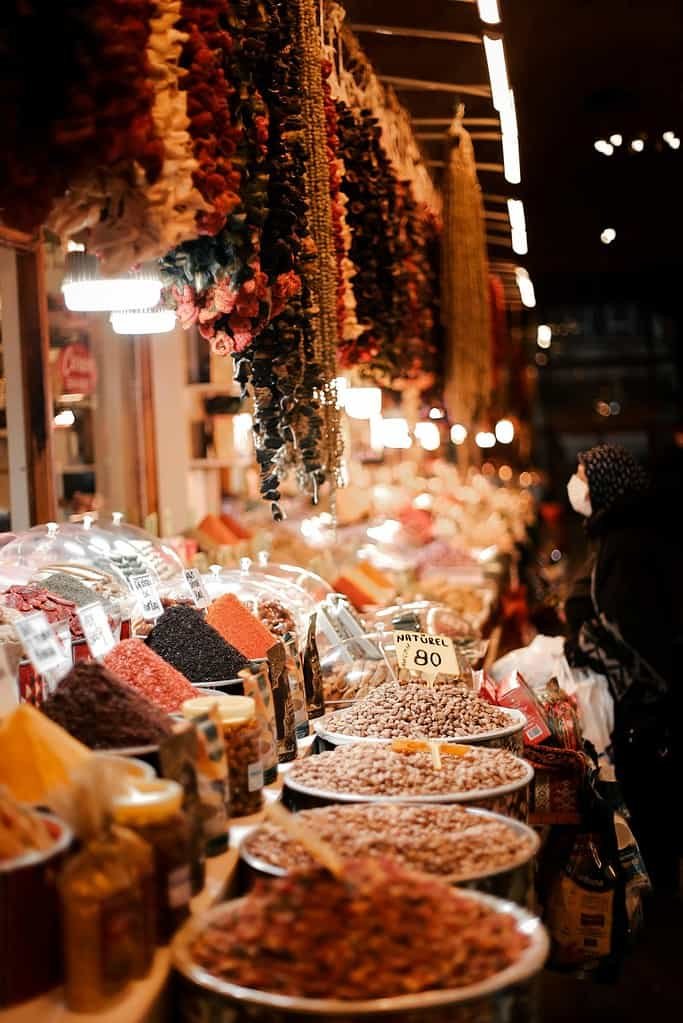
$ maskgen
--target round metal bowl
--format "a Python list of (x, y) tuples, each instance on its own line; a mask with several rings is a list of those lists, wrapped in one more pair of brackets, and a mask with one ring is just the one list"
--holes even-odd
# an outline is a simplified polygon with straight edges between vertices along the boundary
[[(504, 708), (504, 712), (510, 717), (511, 723), (507, 726), (470, 735), (464, 734), (440, 737), (439, 741), (494, 748), (504, 748), (517, 755), (523, 754), (524, 730), (527, 723), (525, 715), (520, 710)], [(335, 712), (316, 719), (313, 723), (320, 749), (325, 750), (333, 749), (337, 746), (347, 744), (377, 743), (388, 744), (392, 739), (369, 736), (364, 737), (335, 732), (333, 728)]]
[[(523, 905), (529, 905), (533, 878), (533, 861), (539, 849), (540, 841), (536, 832), (530, 827), (520, 821), (490, 811), (472, 807), (465, 807), (466, 812), (473, 816), (497, 821), (509, 827), (517, 834), (526, 838), (528, 842), (528, 851), (501, 867), (494, 870), (466, 875), (445, 875), (440, 873), (434, 875), (445, 882), (454, 885), (484, 892)], [(239, 855), (237, 873), (239, 892), (246, 892), (257, 879), (270, 879), (284, 876), (289, 872), (286, 867), (273, 864), (251, 853), (248, 838), (262, 826), (254, 825), (243, 835), (238, 848)]]
[(179, 1022), (188, 1023), (199, 1019), (216, 1023), (291, 1023), (314, 1019), (322, 1023), (357, 1023), (361, 1020), (379, 1018), (389, 1023), (470, 1023), (527, 1023), (532, 1016), (533, 980), (542, 968), (548, 953), (549, 942), (546, 932), (538, 918), (513, 903), (475, 892), (462, 892), (465, 897), (483, 902), (491, 908), (514, 917), (518, 927), (529, 939), (529, 944), (515, 964), (480, 983), (457, 989), (430, 990), (414, 994), (363, 1001), (299, 998), (241, 987), (216, 977), (193, 962), (190, 947), (205, 925), (225, 911), (225, 905), (215, 907), (203, 916), (193, 917), (178, 934), (173, 944), (172, 959), (176, 977), (175, 1005), (179, 1008)]
[(290, 772), (283, 776), (282, 801), (287, 808), (295, 812), (299, 810), (334, 804), (353, 803), (438, 803), (451, 804), (455, 803), (487, 809), (525, 822), (528, 816), (529, 788), (534, 776), (534, 769), (528, 762), (523, 761), (525, 771), (522, 777), (512, 782), (494, 788), (444, 793), (411, 793), (395, 796), (372, 795), (343, 791), (333, 791), (307, 786), (292, 778)]

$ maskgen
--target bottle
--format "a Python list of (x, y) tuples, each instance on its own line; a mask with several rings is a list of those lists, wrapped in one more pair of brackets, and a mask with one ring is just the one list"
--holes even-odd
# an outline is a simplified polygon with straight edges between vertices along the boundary
[(166, 944), (189, 914), (189, 908), (192, 891), (191, 881), (192, 839), (190, 824), (182, 808), (183, 791), (178, 783), (167, 780), (140, 780), (124, 794), (117, 796), (113, 802), (113, 812), (116, 823), (131, 830), (151, 846), (154, 856), (156, 883), (157, 944)]
[(140, 975), (141, 966), (146, 960), (144, 925), (144, 896), (138, 861), (121, 855), (121, 841), (108, 826), (87, 842), (80, 852), (67, 862), (60, 875), (58, 883), (62, 907), (65, 967), (65, 998), (68, 1009), (75, 1012), (99, 1012), (124, 990), (129, 981)]

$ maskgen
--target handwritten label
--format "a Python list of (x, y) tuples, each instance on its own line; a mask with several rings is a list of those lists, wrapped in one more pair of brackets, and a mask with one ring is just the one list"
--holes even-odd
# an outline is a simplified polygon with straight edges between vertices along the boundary
[(66, 673), (71, 665), (71, 656), (67, 656), (60, 640), (43, 612), (35, 612), (24, 616), (13, 624), (28, 657), (37, 673), (41, 675), (52, 673), (57, 677)]
[(91, 655), (95, 659), (101, 659), (114, 647), (115, 642), (104, 607), (98, 601), (76, 609)]
[(203, 609), (209, 606), (210, 599), (201, 575), (197, 569), (189, 569), (185, 571), (185, 577), (192, 597), (197, 608)]
[(163, 614), (163, 607), (156, 586), (152, 577), (148, 572), (129, 577), (128, 582), (130, 588), (137, 598), (144, 619), (148, 621), (154, 621)]
[(433, 681), (439, 673), (454, 676), (460, 673), (456, 654), (452, 640), (448, 637), (428, 635), (411, 631), (394, 632), (393, 637), (398, 664), (401, 669), (411, 669), (420, 673), (429, 681)]

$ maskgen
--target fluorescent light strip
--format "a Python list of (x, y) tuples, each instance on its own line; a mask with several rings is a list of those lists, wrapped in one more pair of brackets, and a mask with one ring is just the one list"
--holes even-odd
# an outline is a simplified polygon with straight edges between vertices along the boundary
[(508, 92), (506, 102), (500, 111), (504, 170), (505, 180), (512, 184), (519, 184), (521, 180), (521, 175), (517, 121), (514, 95), (511, 88)]
[(489, 75), (493, 104), (495, 109), (501, 112), (508, 102), (508, 96), (510, 89), (504, 53), (503, 41), (501, 37), (492, 37), (485, 34), (483, 40)]
[(528, 253), (528, 246), (523, 201), (515, 199), (508, 199), (508, 210), (511, 228), (512, 244), (513, 251), (517, 254), (524, 255)]
[(477, 3), (480, 20), (488, 24), (497, 24), (501, 21), (497, 0), (477, 0)]
[(526, 308), (534, 308), (536, 304), (535, 291), (531, 280), (525, 268), (521, 267), (515, 267), (515, 276), (522, 303)]

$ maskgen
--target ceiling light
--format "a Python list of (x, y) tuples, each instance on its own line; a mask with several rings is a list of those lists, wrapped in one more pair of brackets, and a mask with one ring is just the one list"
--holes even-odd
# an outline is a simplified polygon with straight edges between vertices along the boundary
[(457, 423), (451, 427), (450, 433), (451, 441), (458, 446), (464, 443), (468, 435), (468, 431), (464, 425)]
[(477, 3), (480, 20), (488, 24), (496, 24), (500, 23), (500, 15), (497, 0), (477, 0)]
[(480, 431), (475, 436), (475, 442), (477, 446), (483, 449), (486, 449), (494, 447), (496, 443), (496, 438), (493, 432), (487, 431)]
[(550, 347), (552, 342), (552, 328), (547, 324), (539, 324), (537, 328), (537, 343), (539, 347), (545, 349)]
[(61, 428), (65, 428), (73, 426), (75, 422), (75, 415), (73, 411), (69, 409), (65, 409), (55, 414), (53, 422), (55, 427)]
[(525, 255), (528, 251), (524, 208), (523, 201), (515, 199), (508, 199), (508, 211), (511, 228), (513, 250), (516, 254)]
[(350, 418), (361, 420), (369, 420), (381, 416), (382, 396), (381, 389), (376, 387), (347, 387), (343, 393), (343, 405)]
[(518, 131), (514, 94), (510, 88), (507, 98), (500, 111), (500, 123), (501, 127), (504, 171), (505, 180), (513, 184), (519, 184), (521, 180)]
[(438, 449), (441, 443), (441, 438), (439, 428), (434, 422), (428, 421), (416, 423), (414, 432), (416, 438), (424, 450), (429, 451), (434, 451)]
[(680, 146), (680, 138), (676, 136), (675, 132), (671, 131), (665, 131), (662, 136), (663, 139), (672, 149), (677, 150)]
[(673, 139), (668, 143), (671, 149), (677, 150), (680, 148), (681, 142), (680, 138), (677, 137)]
[(480, 11), (480, 16), (487, 25), (498, 25), (500, 20), (500, 12), (498, 9), (498, 0), (476, 0), (476, 5)]
[(162, 283), (156, 269), (129, 273), (120, 277), (108, 278), (100, 276), (98, 258), (77, 248), (67, 252), (65, 263), (65, 274), (61, 289), (63, 293), (66, 306), (70, 311), (89, 312), (152, 308), (158, 303), (161, 293)]
[(616, 147), (621, 146), (623, 142), (623, 137), (620, 133), (617, 133), (610, 135), (609, 140), (612, 145)]
[(499, 468), (498, 473), (499, 477), (502, 481), (507, 482), (512, 479), (513, 473), (511, 467), (507, 465), (503, 465)]
[(252, 439), (253, 421), (250, 413), (240, 413), (232, 416), (233, 424), (233, 438), (235, 449), (242, 454), (249, 455), (252, 453)]
[(526, 308), (534, 308), (536, 304), (535, 291), (531, 280), (525, 268), (521, 267), (515, 267), (515, 274), (516, 282), (519, 290), (522, 303)]
[(602, 138), (594, 143), (594, 147), (597, 151), (603, 155), (607, 156), (611, 156), (614, 151), (614, 146)]
[(495, 427), (495, 437), (498, 442), (502, 444), (509, 444), (513, 441), (515, 434), (514, 424), (508, 419), (500, 419)]
[(412, 446), (412, 439), (410, 435), (407, 420), (403, 418), (387, 418), (377, 417), (370, 420), (371, 434), (371, 444), (373, 448), (407, 449)]
[(600, 235), (600, 239), (603, 244), (608, 245), (614, 241), (616, 237), (616, 232), (613, 228), (609, 227), (603, 230)]
[(437, 407), (431, 407), (429, 414), (429, 418), (433, 420), (439, 420), (444, 418), (445, 414), (443, 410)]
[(631, 150), (638, 153), (643, 151), (645, 144), (643, 138), (635, 138), (630, 144)]
[(112, 312), (110, 318), (111, 325), (115, 333), (121, 335), (148, 335), (168, 333), (174, 329), (176, 320), (175, 314), (172, 310), (161, 308), (154, 309), (126, 310)]
[(483, 39), (492, 95), (493, 107), (500, 112), (508, 102), (508, 96), (510, 89), (507, 71), (502, 36), (494, 37), (484, 34)]

